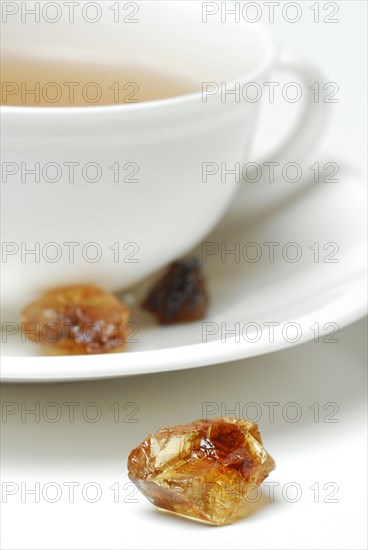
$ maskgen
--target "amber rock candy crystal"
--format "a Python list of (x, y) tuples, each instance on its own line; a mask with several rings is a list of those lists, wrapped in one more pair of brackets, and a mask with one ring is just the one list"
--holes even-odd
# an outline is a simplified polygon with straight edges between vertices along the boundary
[(160, 508), (217, 525), (221, 525), (233, 520), (238, 509), (245, 501), (251, 489), (259, 486), (275, 467), (275, 462), (263, 447), (260, 432), (256, 423), (231, 417), (209, 420), (198, 420), (188, 424), (164, 428), (150, 435), (130, 453), (128, 460), (128, 473), (129, 477), (150, 502)]
[(26, 307), (22, 313), (23, 329), (29, 339), (35, 342), (51, 346), (60, 353), (75, 354), (84, 354), (105, 353), (124, 349), (128, 329), (129, 309), (111, 293), (91, 285), (77, 285), (57, 288), (44, 292), (40, 298)]

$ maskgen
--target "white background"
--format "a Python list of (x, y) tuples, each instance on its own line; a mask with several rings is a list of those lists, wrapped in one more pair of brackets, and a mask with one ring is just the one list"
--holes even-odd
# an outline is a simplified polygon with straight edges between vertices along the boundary
[[(58, 483), (63, 489), (60, 501), (35, 503), (32, 494), (22, 504), (20, 490), (2, 505), (2, 549), (13, 549), (228, 548), (358, 549), (366, 547), (366, 382), (365, 323), (361, 321), (340, 332), (338, 344), (310, 343), (273, 354), (235, 363), (179, 372), (100, 382), (46, 385), (10, 385), (2, 387), (2, 400), (19, 404), (79, 402), (82, 406), (90, 401), (98, 403), (102, 411), (101, 421), (89, 423), (76, 413), (76, 422), (70, 423), (66, 415), (55, 424), (42, 419), (38, 424), (30, 417), (23, 423), (19, 414), (2, 423), (3, 455), (2, 482), (27, 483), (28, 489), (35, 483)], [(268, 401), (281, 403), (273, 423), (263, 405), (260, 423), (266, 449), (275, 457), (277, 468), (268, 479), (281, 484), (275, 490), (275, 502), (269, 503), (266, 495), (256, 504), (248, 507), (241, 522), (221, 528), (212, 528), (159, 512), (138, 494), (138, 503), (123, 502), (130, 490), (123, 488), (126, 481), (126, 461), (129, 451), (149, 433), (162, 426), (189, 421), (201, 417), (203, 402), (226, 403), (230, 409), (236, 401), (242, 405), (251, 402), (262, 404)], [(308, 8), (313, 2), (300, 2), (308, 15), (295, 25), (284, 22), (280, 16), (270, 27), (281, 47), (297, 52), (318, 66), (326, 75), (326, 81), (337, 82), (340, 88), (339, 103), (333, 106), (332, 118), (321, 147), (334, 161), (347, 160), (355, 167), (362, 169), (365, 155), (366, 2), (339, 2), (338, 25), (314, 24)], [(114, 422), (111, 404), (133, 402), (139, 406), (138, 423)], [(333, 401), (339, 406), (336, 423), (322, 422), (327, 412), (322, 410), (320, 421), (314, 422), (311, 407), (316, 401), (321, 405)], [(87, 503), (81, 496), (81, 487), (90, 481), (101, 486), (102, 496), (98, 503)], [(296, 401), (302, 409), (302, 418), (296, 423), (288, 422), (280, 413), (281, 406)], [(298, 484), (303, 492), (298, 503), (287, 503), (280, 490), (290, 482)], [(322, 502), (329, 492), (322, 487), (329, 482), (338, 485), (337, 503)], [(69, 503), (65, 482), (78, 482), (74, 503)], [(120, 503), (115, 503), (110, 485), (117, 482), (121, 488)], [(317, 482), (320, 488), (319, 502), (314, 502), (311, 486)], [(258, 140), (258, 151), (269, 146), (264, 137)], [(274, 122), (275, 133), (280, 124)]]

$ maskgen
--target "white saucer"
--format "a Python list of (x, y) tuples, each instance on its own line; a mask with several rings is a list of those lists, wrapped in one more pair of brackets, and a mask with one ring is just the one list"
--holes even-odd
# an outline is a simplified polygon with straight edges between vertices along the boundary
[[(1, 376), (3, 381), (56, 381), (116, 377), (196, 367), (264, 354), (310, 340), (319, 339), (316, 345), (330, 345), (339, 338), (339, 329), (363, 316), (366, 311), (366, 262), (365, 221), (366, 187), (363, 177), (340, 167), (339, 183), (308, 183), (278, 206), (244, 220), (248, 193), (240, 191), (227, 215), (206, 241), (231, 249), (250, 243), (257, 243), (263, 256), (256, 262), (242, 260), (236, 263), (233, 255), (229, 254), (221, 261), (221, 253), (210, 256), (204, 266), (208, 280), (211, 302), (206, 321), (207, 331), (219, 330), (203, 343), (203, 322), (167, 327), (159, 326), (144, 312), (132, 319), (139, 325), (138, 342), (130, 344), (126, 352), (91, 356), (45, 356), (43, 350), (35, 344), (21, 342), (18, 334), (3, 344)], [(287, 260), (285, 253), (291, 259), (297, 250), (291, 245), (281, 253), (283, 245), (296, 242), (303, 256), (295, 264)], [(274, 263), (269, 261), (270, 246), (262, 243), (276, 242)], [(247, 250), (249, 259), (253, 259), (257, 249), (250, 245)], [(138, 297), (145, 291), (145, 285), (134, 291)], [(273, 338), (269, 323), (276, 323)], [(199, 246), (194, 252), (201, 256), (203, 248)], [(237, 335), (224, 334), (234, 328)], [(248, 328), (244, 338), (242, 333), (245, 324)], [(325, 243), (337, 243), (324, 249)], [(318, 246), (320, 258), (316, 257)], [(338, 260), (332, 263), (323, 260)]]

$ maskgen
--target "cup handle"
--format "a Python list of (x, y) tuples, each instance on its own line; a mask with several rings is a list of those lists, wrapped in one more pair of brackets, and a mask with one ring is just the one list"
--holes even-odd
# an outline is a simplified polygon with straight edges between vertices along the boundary
[[(270, 154), (267, 160), (273, 162), (278, 162), (282, 165), (288, 162), (296, 162), (302, 158), (319, 139), (326, 121), (328, 112), (328, 105), (319, 99), (315, 103), (313, 93), (308, 96), (306, 95), (305, 105), (299, 123), (292, 129), (290, 133), (276, 151)], [(322, 81), (322, 77), (319, 71), (313, 66), (293, 55), (285, 52), (273, 68), (278, 71), (291, 71), (298, 75), (304, 85), (302, 89), (304, 94), (313, 83)]]

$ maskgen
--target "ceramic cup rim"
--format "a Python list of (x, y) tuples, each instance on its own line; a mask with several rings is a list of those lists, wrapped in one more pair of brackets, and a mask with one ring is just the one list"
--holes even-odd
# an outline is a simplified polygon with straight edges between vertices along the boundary
[[(190, 104), (202, 103), (203, 91), (202, 89), (189, 93), (166, 98), (139, 102), (132, 104), (124, 103), (104, 105), (78, 106), (20, 106), (0, 105), (0, 111), (5, 117), (16, 118), (21, 116), (61, 117), (79, 116), (88, 117), (93, 113), (98, 116), (109, 115), (116, 115), (126, 113), (151, 112), (155, 110), (161, 110), (167, 107), (171, 109), (179, 106)], [(258, 81), (260, 76), (266, 73), (268, 69), (272, 66), (277, 56), (278, 50), (270, 33), (262, 24), (257, 23), (256, 29), (258, 35), (258, 39), (263, 40), (265, 47), (265, 52), (262, 62), (252, 71), (235, 78), (221, 81), (230, 86), (237, 84), (244, 85)], [(207, 103), (217, 102), (222, 90), (218, 90), (207, 98)], [(230, 24), (236, 27), (235, 23)]]

